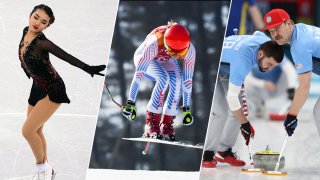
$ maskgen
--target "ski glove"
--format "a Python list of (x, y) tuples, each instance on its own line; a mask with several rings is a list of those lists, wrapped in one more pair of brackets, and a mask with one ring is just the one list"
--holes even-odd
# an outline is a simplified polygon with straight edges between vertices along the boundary
[(193, 123), (193, 117), (189, 107), (187, 106), (182, 108), (183, 110), (183, 118), (184, 116), (183, 121), (183, 125), (189, 126), (190, 125)]
[(136, 109), (135, 102), (131, 101), (132, 100), (127, 100), (126, 105), (125, 105), (121, 108), (123, 109), (122, 112), (123, 116), (124, 116), (130, 121), (132, 121), (136, 119)]
[(298, 120), (296, 115), (288, 114), (287, 113), (287, 117), (285, 121), (284, 120), (284, 125), (287, 132), (289, 136), (292, 136), (294, 132), (294, 131), (298, 124)]
[(241, 133), (244, 138), (246, 142), (246, 145), (249, 145), (250, 141), (250, 138), (254, 138), (255, 131), (254, 130), (250, 123), (251, 122), (246, 122), (248, 123), (241, 124), (240, 131), (241, 129)]
[(102, 65), (94, 66), (85, 65), (83, 68), (83, 70), (89, 74), (93, 77), (94, 75), (98, 75), (103, 76), (105, 75), (99, 72), (103, 71), (106, 67), (106, 65)]
[(292, 101), (294, 97), (295, 93), (295, 89), (293, 88), (289, 88), (288, 90), (287, 88), (288, 99)]

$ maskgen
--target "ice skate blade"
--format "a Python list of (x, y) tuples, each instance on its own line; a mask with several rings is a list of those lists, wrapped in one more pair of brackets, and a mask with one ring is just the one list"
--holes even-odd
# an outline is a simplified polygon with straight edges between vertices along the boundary
[(241, 172), (246, 173), (259, 173), (263, 171), (259, 168), (249, 168), (247, 169), (241, 169)]
[(275, 171), (263, 171), (262, 174), (268, 176), (287, 176), (288, 175), (287, 172)]
[(57, 173), (55, 170), (54, 173), (52, 175), (51, 180), (54, 180)]

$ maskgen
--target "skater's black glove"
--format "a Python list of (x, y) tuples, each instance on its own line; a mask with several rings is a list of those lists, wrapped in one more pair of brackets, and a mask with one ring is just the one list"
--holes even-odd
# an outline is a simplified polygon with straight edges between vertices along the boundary
[(123, 108), (122, 112), (123, 116), (125, 116), (128, 120), (132, 121), (136, 119), (136, 109), (135, 102), (131, 101), (132, 100), (127, 100), (126, 105), (123, 106), (122, 108)]
[(106, 65), (102, 65), (94, 66), (85, 65), (83, 68), (83, 70), (89, 74), (93, 77), (94, 75), (98, 75), (103, 76), (105, 75), (99, 72), (103, 71), (106, 67)]
[(284, 120), (284, 125), (287, 132), (289, 136), (292, 136), (294, 132), (294, 131), (298, 124), (298, 120), (296, 115), (288, 114), (287, 113), (287, 117), (285, 121)]
[(187, 126), (192, 124), (193, 122), (193, 117), (189, 107), (187, 106), (182, 108), (183, 110), (183, 117), (184, 115), (183, 121), (183, 125), (186, 125)]
[(253, 127), (251, 126), (250, 122), (246, 122), (248, 123), (241, 124), (240, 131), (241, 129), (241, 133), (244, 138), (246, 142), (246, 145), (249, 145), (250, 141), (250, 138), (254, 138), (254, 136), (255, 132)]
[(295, 88), (291, 88), (287, 89), (287, 91), (288, 99), (292, 101), (294, 97), (295, 93)]

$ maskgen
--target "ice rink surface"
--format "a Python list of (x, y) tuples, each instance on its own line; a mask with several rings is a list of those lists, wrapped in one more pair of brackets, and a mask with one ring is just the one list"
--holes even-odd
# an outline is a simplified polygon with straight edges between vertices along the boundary
[[(21, 133), (21, 128), (26, 117), (27, 101), (30, 92), (32, 81), (27, 78), (20, 66), (20, 62), (18, 58), (18, 47), (22, 34), (23, 28), (27, 26), (29, 15), (34, 6), (43, 3), (51, 7), (57, 20), (43, 32), (48, 38), (69, 53), (90, 65), (106, 64), (110, 49), (118, 3), (118, 1), (111, 1), (69, 0), (41, 1), (31, 0), (27, 1), (9, 0), (1, 0), (0, 5), (0, 46), (1, 50), (0, 57), (0, 101), (0, 173), (0, 180), (13, 179), (17, 177), (28, 176), (34, 174), (35, 161), (31, 151)], [(68, 95), (72, 103), (62, 105), (45, 126), (44, 131), (47, 139), (49, 163), (58, 171), (56, 179), (61, 180), (84, 180), (90, 156), (103, 87), (104, 77), (98, 76), (92, 77), (80, 69), (76, 68), (50, 54), (51, 62), (65, 82)]]
[[(319, 159), (320, 155), (320, 145), (319, 140), (320, 138), (315, 125), (312, 114), (313, 108), (317, 98), (309, 98), (298, 117), (298, 126), (293, 136), (288, 138), (288, 142), (284, 151), (285, 161), (285, 168), (280, 170), (288, 172), (288, 176), (264, 176), (259, 173), (240, 173), (241, 167), (232, 167), (228, 165), (218, 163), (216, 168), (212, 169), (208, 168), (202, 168), (200, 175), (200, 180), (277, 180), (320, 180), (320, 170), (319, 172), (320, 163)], [(272, 121), (265, 119), (251, 119), (252, 125), (255, 129), (255, 137), (251, 144), (252, 154), (260, 151), (264, 151), (267, 145), (275, 152), (280, 152), (283, 142), (285, 134), (282, 121), (280, 122)], [(237, 151), (238, 156), (239, 156), (249, 164), (249, 155), (242, 136), (238, 137), (237, 143), (233, 149), (233, 151)], [(270, 109), (274, 109), (281, 108), (281, 103), (279, 104), (272, 103)]]

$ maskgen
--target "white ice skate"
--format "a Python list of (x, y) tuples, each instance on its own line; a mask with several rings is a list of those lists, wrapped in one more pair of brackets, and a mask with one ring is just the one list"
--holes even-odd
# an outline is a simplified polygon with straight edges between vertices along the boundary
[(45, 171), (36, 173), (32, 178), (32, 180), (53, 180), (55, 179), (56, 171), (53, 170), (51, 166), (48, 166), (48, 167)]

